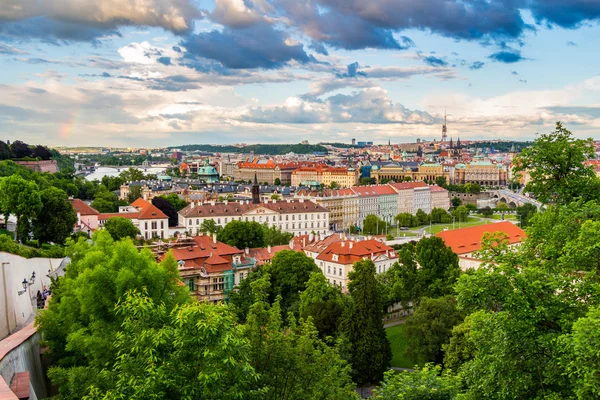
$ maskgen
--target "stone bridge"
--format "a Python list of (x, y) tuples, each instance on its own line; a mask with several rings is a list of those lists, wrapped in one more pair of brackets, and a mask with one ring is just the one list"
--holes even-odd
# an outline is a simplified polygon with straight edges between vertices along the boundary
[(489, 191), (490, 197), (493, 199), (497, 199), (497, 202), (502, 202), (507, 204), (510, 208), (514, 208), (525, 205), (527, 203), (535, 205), (539, 209), (542, 205), (541, 203), (535, 200), (525, 196), (521, 194), (515, 193), (509, 190), (505, 189), (503, 190)]

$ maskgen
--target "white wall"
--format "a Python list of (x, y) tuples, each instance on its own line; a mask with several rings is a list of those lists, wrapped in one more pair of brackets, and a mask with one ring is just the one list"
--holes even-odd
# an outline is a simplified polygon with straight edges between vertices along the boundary
[[(35, 311), (37, 306), (36, 294), (38, 290), (42, 292), (44, 285), (50, 287), (50, 279), (48, 276), (48, 270), (55, 270), (59, 266), (63, 259), (55, 259), (39, 258), (27, 259), (14, 255), (6, 253), (0, 253), (0, 338), (4, 338), (14, 331), (16, 327), (24, 324)], [(36, 276), (34, 284), (27, 288), (25, 293), (18, 295), (18, 292), (23, 290), (22, 282), (26, 277), (28, 281), (34, 271)]]

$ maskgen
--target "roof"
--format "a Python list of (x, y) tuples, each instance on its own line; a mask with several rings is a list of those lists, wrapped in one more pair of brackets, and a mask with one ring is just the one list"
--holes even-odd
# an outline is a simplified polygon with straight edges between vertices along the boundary
[(451, 247), (456, 254), (465, 254), (480, 250), (482, 237), (486, 233), (504, 232), (508, 237), (509, 244), (514, 244), (522, 242), (526, 238), (526, 234), (521, 228), (510, 222), (505, 221), (501, 222), (453, 230), (443, 231), (435, 235), (443, 239), (447, 247)]
[(436, 185), (431, 185), (430, 188), (431, 192), (445, 192), (447, 193), (449, 191), (444, 188), (440, 186)]
[(286, 200), (282, 201), (276, 201), (262, 202), (258, 204), (249, 203), (245, 202), (241, 203), (234, 202), (194, 205), (190, 204), (178, 212), (185, 218), (202, 217), (225, 216), (239, 216), (260, 208), (267, 209), (280, 214), (298, 213), (305, 212), (328, 212), (329, 210), (321, 206), (310, 201), (296, 200)]
[(159, 209), (151, 203), (141, 198), (137, 198), (131, 205), (140, 211), (138, 219), (142, 220), (147, 219), (167, 219), (168, 217)]
[(388, 185), (373, 185), (369, 186), (356, 186), (352, 188), (353, 191), (361, 196), (371, 196), (390, 195), (394, 195), (397, 193)]
[(298, 248), (291, 249), (289, 244), (287, 245), (281, 245), (268, 247), (262, 248), (256, 248), (250, 249), (248, 255), (253, 258), (255, 258), (258, 264), (263, 264), (267, 262), (270, 262), (277, 253), (282, 251), (289, 250), (300, 251)]
[(409, 182), (391, 183), (389, 185), (397, 191), (402, 190), (408, 190), (413, 189), (419, 187), (426, 187), (427, 185), (425, 182), (421, 181), (413, 181)]
[(209, 273), (216, 272), (220, 272), (232, 269), (232, 265), (233, 255), (240, 255), (243, 259), (243, 251), (237, 248), (215, 240), (210, 236), (203, 235), (193, 237), (194, 244), (189, 246), (172, 248), (172, 253), (175, 259), (184, 262), (184, 266), (180, 270), (197, 270), (203, 268)]
[(100, 213), (96, 210), (83, 201), (79, 199), (69, 199), (70, 202), (73, 207), (76, 211), (78, 213), (83, 216), (88, 215), (99, 215)]
[[(361, 260), (366, 257), (369, 258), (373, 257), (376, 258), (385, 254), (390, 258), (397, 258), (394, 249), (377, 240), (371, 239), (367, 240), (355, 242), (349, 240), (344, 240), (335, 242), (328, 246), (322, 253), (317, 256), (318, 260), (333, 262), (345, 265), (352, 264)], [(334, 261), (334, 255), (337, 255), (338, 259)]]

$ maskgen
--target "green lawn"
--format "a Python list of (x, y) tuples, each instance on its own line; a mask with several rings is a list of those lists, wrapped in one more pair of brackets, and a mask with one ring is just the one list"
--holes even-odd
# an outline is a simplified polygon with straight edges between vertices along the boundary
[(418, 236), (418, 233), (407, 231), (399, 230), (398, 228), (394, 228), (389, 231), (390, 235), (391, 234), (395, 237), (403, 238), (405, 234), (405, 236), (408, 237)]
[(386, 329), (387, 337), (391, 344), (392, 356), (391, 366), (395, 367), (406, 368), (413, 368), (417, 364), (405, 356), (404, 352), (407, 346), (407, 342), (405, 334), (404, 325), (400, 324)]
[[(515, 215), (511, 214), (505, 214), (504, 219), (507, 220), (516, 220), (519, 218)], [(494, 215), (490, 218), (496, 220), (501, 220), (501, 215)]]
[(435, 234), (444, 230), (444, 228), (448, 228), (448, 230), (456, 229), (475, 226), (482, 225), (490, 223), (475, 217), (468, 217), (468, 221), (459, 223), (457, 220), (454, 224), (454, 229), (453, 227), (453, 223), (441, 224), (437, 224), (432, 226), (430, 230), (429, 226), (426, 230), (427, 233)]

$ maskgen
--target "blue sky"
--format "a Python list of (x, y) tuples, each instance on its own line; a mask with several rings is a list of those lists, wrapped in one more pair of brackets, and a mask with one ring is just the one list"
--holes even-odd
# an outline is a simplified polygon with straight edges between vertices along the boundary
[(156, 146), (192, 143), (284, 143), (363, 140), (398, 143), (440, 137), (444, 109), (448, 115), (449, 135), (463, 139), (533, 139), (536, 133), (549, 131), (560, 120), (578, 136), (600, 138), (600, 54), (598, 50), (600, 2), (585, 0), (369, 0), (209, 0), (52, 0), (0, 0), (0, 138), (52, 145)]

